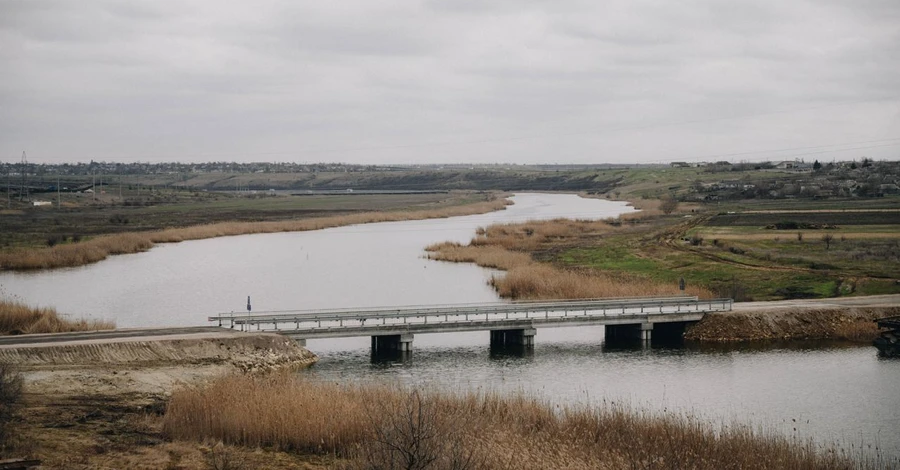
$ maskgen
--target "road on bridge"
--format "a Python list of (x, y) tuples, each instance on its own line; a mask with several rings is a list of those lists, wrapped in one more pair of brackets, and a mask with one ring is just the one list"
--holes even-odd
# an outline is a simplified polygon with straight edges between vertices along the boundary
[[(202, 327), (121, 329), (105, 331), (4, 336), (0, 336), (0, 348), (37, 347), (45, 345), (58, 345), (90, 342), (95, 343), (130, 341), (149, 341), (157, 339), (179, 339), (230, 336), (251, 333), (242, 333), (226, 328), (203, 326)], [(733, 304), (733, 312), (776, 310), (796, 308), (802, 309), (821, 308), (840, 308), (893, 307), (900, 306), (900, 294), (823, 299), (807, 299), (761, 302), (745, 302)]]

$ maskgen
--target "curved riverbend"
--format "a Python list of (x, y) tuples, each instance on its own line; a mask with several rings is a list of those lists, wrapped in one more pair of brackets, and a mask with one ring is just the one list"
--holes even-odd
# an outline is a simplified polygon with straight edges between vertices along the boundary
[[(370, 361), (368, 338), (309, 341), (309, 348), (322, 356), (320, 362), (304, 373), (317, 380), (383, 380), (450, 388), (529, 392), (561, 404), (597, 402), (602, 399), (630, 403), (653, 410), (681, 410), (698, 414), (716, 423), (751, 423), (791, 436), (844, 446), (878, 445), (884, 455), (900, 458), (900, 412), (895, 391), (900, 390), (900, 361), (879, 359), (874, 348), (821, 343), (759, 348), (744, 345), (710, 348), (612, 348), (604, 345), (602, 327), (540, 329), (532, 356), (490, 351), (487, 332), (422, 335), (415, 337), (413, 358), (408, 362)], [(28, 302), (55, 306), (62, 312), (115, 319), (120, 327), (202, 325), (210, 313), (243, 310), (247, 294), (252, 296), (254, 310), (481, 302), (500, 301), (486, 283), (492, 272), (472, 265), (435, 262), (423, 258), (425, 245), (444, 240), (469, 241), (477, 227), (497, 222), (559, 217), (602, 218), (633, 210), (621, 203), (551, 194), (521, 194), (514, 197), (516, 204), (501, 212), (447, 219), (372, 224), (306, 232), (240, 236), (160, 246), (145, 253), (115, 257), (91, 266), (40, 273), (0, 273), (2, 291)]]

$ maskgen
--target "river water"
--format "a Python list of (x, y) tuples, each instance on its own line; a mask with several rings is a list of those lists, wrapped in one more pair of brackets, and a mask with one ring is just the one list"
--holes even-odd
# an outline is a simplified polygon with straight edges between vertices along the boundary
[[(490, 350), (488, 332), (417, 335), (411, 360), (371, 360), (368, 338), (311, 340), (307, 346), (322, 357), (320, 362), (304, 373), (315, 379), (344, 381), (385, 380), (463, 390), (474, 389), (531, 393), (555, 403), (619, 402), (653, 410), (685, 411), (719, 423), (746, 423), (786, 435), (850, 449), (876, 444), (883, 455), (900, 459), (900, 360), (879, 359), (873, 347), (818, 343), (801, 345), (717, 348), (684, 346), (614, 347), (604, 344), (603, 327), (539, 329), (533, 354)], [(0, 273), (0, 295), (17, 298), (31, 304), (49, 305), (75, 316), (113, 318), (119, 327), (203, 325), (210, 314), (244, 310), (249, 294), (255, 311), (292, 309), (389, 306), (500, 301), (486, 282), (495, 272), (471, 265), (434, 262), (424, 258), (423, 246), (444, 240), (469, 241), (478, 227), (493, 223), (555, 218), (606, 218), (633, 210), (621, 203), (553, 194), (520, 194), (506, 211), (447, 219), (372, 224), (314, 231), (232, 237), (161, 245), (145, 253), (114, 257), (90, 266), (37, 273)]]

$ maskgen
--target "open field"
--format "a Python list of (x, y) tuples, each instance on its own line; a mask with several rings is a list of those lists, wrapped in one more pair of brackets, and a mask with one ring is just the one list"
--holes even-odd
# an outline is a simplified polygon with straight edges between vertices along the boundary
[(878, 231), (870, 233), (860, 231), (829, 233), (834, 237), (828, 244), (822, 240), (823, 231), (799, 231), (803, 240), (798, 240), (797, 230), (763, 236), (757, 231), (707, 226), (700, 220), (648, 228), (637, 236), (613, 235), (600, 240), (578, 242), (554, 254), (549, 258), (567, 266), (588, 267), (614, 273), (628, 273), (663, 282), (676, 282), (683, 277), (689, 284), (699, 284), (722, 296), (743, 300), (774, 300), (788, 298), (828, 297), (853, 294), (870, 295), (900, 292), (900, 270), (898, 260), (899, 226), (880, 226)]

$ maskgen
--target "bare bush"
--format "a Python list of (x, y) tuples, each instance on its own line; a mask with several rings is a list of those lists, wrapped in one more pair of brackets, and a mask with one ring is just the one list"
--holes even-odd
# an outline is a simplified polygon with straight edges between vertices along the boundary
[(668, 215), (674, 212), (678, 208), (679, 202), (673, 197), (663, 199), (659, 206), (659, 210), (663, 212), (664, 214)]
[(826, 250), (830, 250), (830, 245), (834, 239), (834, 237), (831, 233), (827, 233), (823, 235), (822, 235), (821, 239), (826, 246)]
[(462, 434), (464, 423), (460, 422), (460, 415), (440, 411), (437, 400), (428, 400), (417, 390), (404, 394), (398, 394), (391, 399), (372, 403), (367, 413), (374, 437), (361, 445), (360, 450), (367, 468), (373, 470), (421, 470), (432, 469), (463, 470), (475, 467), (474, 453), (463, 443)]

